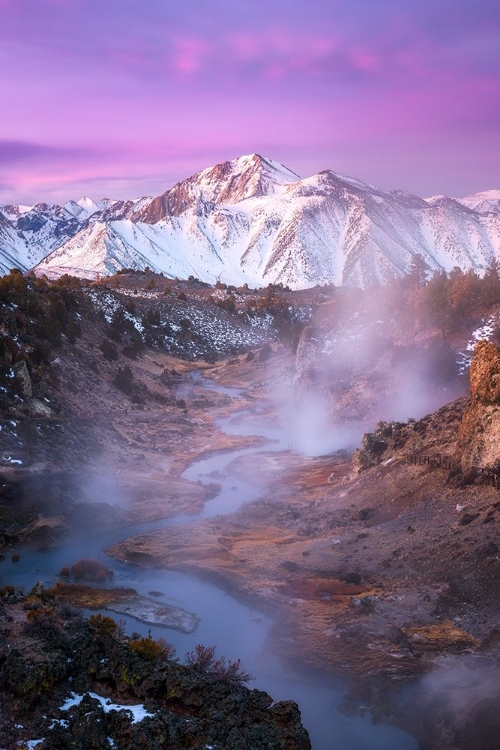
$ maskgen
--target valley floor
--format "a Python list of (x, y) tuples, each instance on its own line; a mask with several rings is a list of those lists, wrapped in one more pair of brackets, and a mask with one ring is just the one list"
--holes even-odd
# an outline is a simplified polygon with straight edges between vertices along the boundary
[[(498, 734), (500, 701), (494, 678), (499, 677), (500, 609), (498, 526), (500, 519), (500, 492), (489, 484), (454, 484), (451, 471), (436, 464), (409, 464), (411, 456), (453, 455), (466, 400), (462, 399), (417, 422), (393, 428), (383, 460), (359, 471), (360, 457), (349, 460), (341, 453), (309, 459), (288, 450), (274, 451), (252, 435), (252, 410), (258, 405), (260, 422), (276, 424), (280, 417), (269, 397), (262, 367), (240, 356), (204, 369), (217, 385), (244, 388), (239, 399), (191, 378), (188, 367), (168, 361), (179, 372), (178, 393), (185, 406), (117, 410), (100, 419), (101, 456), (88, 471), (77, 514), (56, 514), (55, 506), (24, 527), (17, 537), (25, 543), (54, 544), (86, 515), (95, 514), (88, 502), (98, 501), (100, 524), (121, 525), (198, 511), (217, 490), (217, 474), (211, 487), (183, 479), (180, 474), (194, 461), (214, 453), (259, 444), (262, 452), (245, 455), (231, 463), (231, 475), (259, 486), (259, 498), (228, 515), (199, 520), (125, 539), (107, 551), (119, 560), (144, 566), (189, 571), (216, 581), (233, 594), (272, 612), (276, 619), (267, 648), (275, 654), (330, 673), (342, 673), (357, 677), (356, 686), (342, 710), (358, 712), (370, 707), (374, 715), (400, 723), (419, 739), (422, 748), (494, 749)], [(223, 434), (215, 421), (244, 410), (250, 437)], [(284, 397), (290, 384), (284, 379), (279, 385)], [(272, 378), (272, 361), (265, 370)], [(401, 686), (409, 688), (402, 699)]]

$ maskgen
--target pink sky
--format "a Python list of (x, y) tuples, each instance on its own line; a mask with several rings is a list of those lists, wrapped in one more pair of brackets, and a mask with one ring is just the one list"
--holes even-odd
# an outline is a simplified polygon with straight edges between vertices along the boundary
[(127, 197), (161, 193), (179, 179), (220, 161), (255, 152), (272, 157), (305, 177), (326, 168), (355, 176), (388, 189), (402, 188), (423, 195), (443, 193), (460, 197), (482, 189), (500, 188), (500, 7), (497, 0), (355, 0), (257, 0), (243, 4), (220, 0), (99, 0), (0, 0), (0, 103), (0, 203), (61, 202), (84, 195)]

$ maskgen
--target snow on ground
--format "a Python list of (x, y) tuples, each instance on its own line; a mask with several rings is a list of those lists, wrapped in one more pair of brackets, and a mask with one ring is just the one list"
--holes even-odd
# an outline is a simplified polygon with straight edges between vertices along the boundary
[(132, 705), (125, 705), (113, 703), (110, 700), (92, 692), (81, 695), (72, 693), (70, 698), (67, 699), (60, 708), (61, 711), (68, 711), (72, 706), (79, 705), (85, 696), (88, 695), (95, 700), (99, 701), (105, 713), (112, 711), (126, 711), (131, 714), (131, 723), (137, 723), (148, 717), (153, 717), (154, 714), (147, 712), (142, 704)]
[(96, 307), (102, 311), (107, 323), (111, 323), (115, 312), (122, 310), (125, 319), (130, 320), (138, 332), (142, 334), (144, 331), (144, 327), (140, 319), (125, 309), (118, 298), (111, 293), (99, 294), (92, 290), (89, 295)]
[(345, 344), (357, 340), (361, 340), (366, 330), (363, 326), (358, 326), (358, 327), (346, 330), (339, 330), (326, 335), (323, 341), (323, 347), (321, 354), (328, 356), (337, 351), (337, 346), (340, 344)]
[[(273, 317), (267, 314), (244, 318), (243, 314), (230, 314), (213, 305), (187, 300), (182, 303), (175, 299), (159, 300), (159, 292), (142, 293), (133, 296), (139, 302), (143, 300), (157, 300), (161, 319), (160, 327), (154, 327), (157, 332), (163, 328), (165, 332), (164, 343), (167, 350), (175, 354), (186, 354), (192, 357), (203, 356), (209, 350), (217, 352), (230, 352), (234, 350), (259, 346), (274, 338), (272, 332)], [(144, 337), (145, 330), (142, 320), (146, 309), (132, 313), (125, 308), (120, 298), (122, 291), (118, 294), (103, 290), (91, 289), (88, 294), (93, 303), (103, 314), (106, 321), (110, 324), (116, 311), (121, 310), (125, 318), (131, 321), (138, 332)], [(189, 336), (178, 336), (188, 321)]]
[[(197, 336), (203, 338), (206, 346), (218, 352), (230, 351), (235, 349), (258, 346), (266, 343), (269, 339), (271, 331), (272, 317), (266, 316), (262, 318), (250, 319), (250, 325), (244, 323), (233, 316), (225, 314), (217, 308), (205, 309), (199, 306), (187, 303), (183, 308), (176, 311), (171, 311), (167, 320), (162, 320), (162, 324), (168, 323), (173, 330), (179, 330), (179, 323), (184, 319), (190, 320), (190, 330)], [(173, 352), (182, 350), (193, 356), (197, 356), (203, 352), (202, 342), (194, 338), (190, 340), (184, 340), (181, 345), (177, 337), (165, 336), (166, 347)]]
[[(74, 693), (59, 707), (62, 712), (68, 711), (74, 706), (79, 705), (86, 694), (100, 703), (105, 713), (112, 711), (125, 711), (130, 715), (131, 723), (136, 724), (149, 717), (154, 717), (154, 713), (147, 712), (143, 704), (127, 705), (114, 703), (110, 700), (103, 697), (94, 692), (90, 692), (81, 695)], [(44, 738), (29, 740), (17, 744), (29, 750), (35, 750), (44, 742)], [(50, 727), (52, 730), (57, 724), (67, 728), (68, 724), (66, 719), (54, 719)], [(115, 746), (112, 738), (107, 738), (111, 747)]]
[(464, 351), (459, 353), (459, 356), (457, 362), (460, 374), (463, 374), (470, 366), (472, 359), (472, 355), (477, 342), (483, 339), (489, 341), (497, 325), (496, 315), (492, 315), (487, 321), (483, 321), (482, 325), (473, 331)]

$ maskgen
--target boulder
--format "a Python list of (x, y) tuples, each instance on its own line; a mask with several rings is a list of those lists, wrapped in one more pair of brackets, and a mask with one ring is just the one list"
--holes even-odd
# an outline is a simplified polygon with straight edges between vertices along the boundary
[(13, 370), (20, 384), (21, 392), (24, 397), (28, 398), (32, 398), (32, 384), (30, 375), (25, 361), (23, 360), (13, 365)]
[(52, 409), (44, 402), (38, 399), (32, 398), (29, 403), (29, 409), (31, 416), (35, 417), (50, 418), (52, 415)]

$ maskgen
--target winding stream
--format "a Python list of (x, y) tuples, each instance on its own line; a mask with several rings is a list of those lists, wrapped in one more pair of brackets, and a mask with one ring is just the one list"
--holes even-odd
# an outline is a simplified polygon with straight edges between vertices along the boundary
[[(217, 479), (221, 486), (220, 494), (206, 503), (197, 516), (183, 514), (164, 520), (134, 525), (76, 540), (56, 549), (44, 550), (21, 549), (21, 558), (14, 568), (9, 560), (0, 564), (0, 584), (11, 583), (29, 590), (38, 581), (49, 587), (58, 580), (58, 572), (63, 565), (83, 557), (99, 559), (114, 572), (113, 585), (132, 587), (146, 597), (151, 591), (163, 593), (155, 600), (184, 608), (201, 618), (195, 634), (186, 634), (160, 627), (150, 627), (130, 617), (120, 616), (125, 622), (126, 632), (151, 633), (153, 638), (164, 637), (175, 646), (181, 658), (198, 643), (209, 645), (216, 644), (219, 653), (230, 659), (241, 658), (243, 667), (256, 676), (250, 686), (265, 690), (276, 700), (295, 699), (300, 706), (303, 722), (309, 731), (314, 750), (417, 750), (418, 743), (405, 732), (387, 725), (372, 725), (370, 717), (347, 717), (337, 712), (336, 706), (342, 699), (347, 686), (341, 682), (314, 677), (308, 679), (290, 673), (290, 668), (263, 655), (265, 640), (273, 621), (261, 612), (238, 601), (216, 586), (193, 575), (167, 570), (144, 570), (132, 565), (122, 564), (104, 554), (104, 549), (121, 540), (148, 531), (229, 513), (259, 496), (259, 490), (231, 474), (230, 464), (238, 457), (261, 451), (286, 449), (282, 431), (277, 427), (256, 423), (254, 416), (250, 427), (241, 417), (236, 423), (234, 416), (218, 422), (218, 428), (232, 434), (258, 435), (272, 441), (266, 446), (227, 451), (195, 462), (182, 474), (187, 480), (213, 483), (213, 472), (218, 472)], [(203, 381), (203, 387), (238, 398), (243, 390), (218, 386), (210, 381)]]

